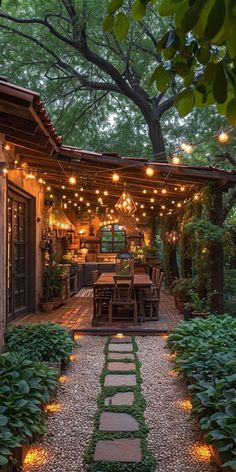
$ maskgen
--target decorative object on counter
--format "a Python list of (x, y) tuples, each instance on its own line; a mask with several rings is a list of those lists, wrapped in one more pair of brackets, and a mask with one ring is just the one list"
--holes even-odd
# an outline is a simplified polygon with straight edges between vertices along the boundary
[(127, 252), (125, 248), (124, 251), (119, 253), (116, 258), (116, 275), (127, 276), (133, 276), (134, 272), (134, 256), (131, 252)]

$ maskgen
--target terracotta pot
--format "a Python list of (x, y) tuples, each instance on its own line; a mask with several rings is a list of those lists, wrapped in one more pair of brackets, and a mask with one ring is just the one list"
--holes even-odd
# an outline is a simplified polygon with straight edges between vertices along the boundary
[(53, 309), (57, 309), (58, 308), (62, 305), (62, 301), (61, 297), (56, 297), (52, 299), (53, 305)]
[(41, 308), (43, 312), (49, 312), (53, 310), (54, 306), (53, 302), (51, 301), (47, 302), (42, 302), (41, 304)]

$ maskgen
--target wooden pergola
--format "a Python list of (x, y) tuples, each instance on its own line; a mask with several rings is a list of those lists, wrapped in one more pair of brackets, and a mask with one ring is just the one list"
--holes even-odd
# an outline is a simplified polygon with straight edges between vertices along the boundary
[[(138, 205), (137, 215), (143, 217), (142, 206), (146, 216), (159, 216), (164, 204), (166, 212), (175, 212), (185, 200), (191, 198), (205, 186), (210, 184), (214, 197), (214, 207), (211, 217), (212, 223), (223, 226), (223, 204), (222, 195), (236, 184), (236, 173), (210, 167), (198, 167), (151, 162), (144, 158), (122, 157), (115, 153), (87, 151), (79, 148), (62, 144), (62, 138), (58, 135), (49, 118), (38, 93), (21, 88), (0, 80), (0, 129), (2, 140), (14, 150), (15, 161), (10, 159), (9, 166), (16, 169), (21, 169), (23, 164), (27, 163), (27, 167), (38, 179), (45, 180), (46, 184), (44, 188), (53, 187), (60, 197), (65, 193), (72, 203), (79, 200), (74, 196), (76, 192), (83, 194), (84, 200), (88, 200), (91, 208), (101, 205), (104, 209), (114, 207), (126, 183), (131, 194)], [(213, 303), (214, 311), (222, 312), (223, 306), (223, 247), (221, 243), (213, 245), (211, 272), (213, 289), (215, 293)], [(154, 172), (152, 178), (146, 175), (146, 166), (151, 166)], [(75, 186), (70, 185), (69, 180), (70, 175), (75, 175), (77, 182)], [(112, 179), (113, 172), (119, 175), (119, 181), (114, 183)], [(97, 200), (102, 197), (102, 204)]]

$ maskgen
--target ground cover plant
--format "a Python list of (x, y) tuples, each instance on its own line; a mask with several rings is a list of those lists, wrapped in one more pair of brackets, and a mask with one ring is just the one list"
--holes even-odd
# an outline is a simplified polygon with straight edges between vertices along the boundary
[(36, 433), (42, 434), (46, 433), (45, 414), (42, 409), (42, 404), (48, 402), (58, 383), (57, 372), (52, 368), (41, 362), (35, 362), (26, 358), (20, 354), (7, 352), (0, 356), (0, 466), (7, 463), (11, 449), (31, 440)]
[(9, 351), (13, 352), (16, 351), (21, 353), (28, 359), (51, 362), (68, 362), (74, 345), (73, 341), (69, 333), (62, 327), (58, 324), (54, 323), (42, 323), (40, 324), (26, 324), (12, 327), (6, 332), (5, 341), (5, 351)]
[[(84, 458), (86, 469), (90, 472), (96, 472), (100, 471), (107, 472), (147, 472), (153, 472), (156, 468), (155, 460), (147, 446), (146, 437), (148, 433), (148, 428), (144, 420), (145, 401), (141, 392), (142, 377), (140, 371), (141, 364), (137, 356), (137, 345), (134, 338), (132, 338), (134, 360), (122, 360), (122, 362), (131, 362), (135, 364), (135, 370), (125, 371), (125, 374), (136, 374), (137, 382), (137, 386), (123, 386), (109, 387), (104, 385), (106, 375), (112, 373), (108, 369), (108, 348), (111, 338), (108, 339), (104, 349), (105, 362), (103, 370), (100, 377), (101, 391), (97, 403), (98, 407), (94, 423), (94, 431), (89, 446), (86, 451)], [(94, 462), (93, 457), (97, 440), (105, 440), (120, 439), (123, 438), (140, 438), (142, 453), (142, 462), (136, 463), (106, 462), (102, 461), (98, 462)], [(105, 411), (120, 413), (129, 413), (139, 422), (139, 431), (131, 432), (117, 432), (99, 431), (99, 422), (101, 413)], [(134, 401), (133, 406), (119, 406), (109, 405), (105, 406), (105, 397), (111, 397), (118, 392), (134, 392)], [(115, 374), (124, 374), (124, 371), (116, 371)], [(111, 362), (121, 362), (115, 359)], [(126, 352), (122, 350), (122, 355)]]
[(210, 316), (206, 319), (197, 318), (188, 322), (182, 322), (168, 338), (167, 345), (174, 354), (173, 359), (176, 370), (183, 374), (188, 380), (190, 392), (192, 396), (193, 414), (199, 417), (200, 425), (205, 434), (206, 441), (216, 447), (221, 455), (224, 465), (236, 470), (236, 399), (235, 395), (236, 387), (236, 319), (230, 316)]

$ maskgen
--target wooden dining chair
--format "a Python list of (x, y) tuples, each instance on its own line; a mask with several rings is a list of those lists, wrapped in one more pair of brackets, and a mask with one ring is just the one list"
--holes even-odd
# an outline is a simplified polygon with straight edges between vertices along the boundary
[[(94, 285), (94, 311), (96, 314), (96, 318), (100, 319), (103, 317), (108, 318), (109, 307), (109, 303), (112, 295), (112, 291), (111, 288), (103, 287), (96, 287), (96, 285)], [(99, 272), (98, 270), (94, 270), (93, 272), (92, 270), (92, 275), (93, 285), (98, 280), (99, 276)]]
[[(137, 325), (137, 301), (135, 300), (133, 283), (134, 279), (133, 276), (114, 276), (114, 286), (112, 299), (110, 300), (109, 307), (109, 323), (112, 324), (113, 318), (126, 320), (128, 316), (124, 316), (127, 311), (132, 312), (132, 316), (134, 320), (134, 324)], [(121, 314), (122, 311), (123, 317)]]
[(160, 274), (158, 284), (153, 285), (148, 295), (144, 294), (142, 299), (141, 302), (142, 310), (141, 308), (142, 314), (142, 316), (146, 322), (147, 321), (158, 320), (159, 311), (160, 297), (160, 293), (164, 277), (164, 272), (160, 272)]

